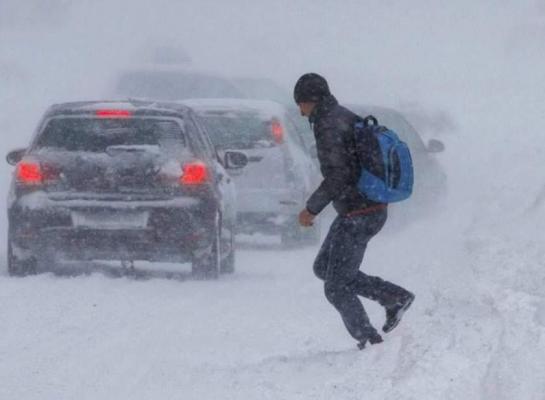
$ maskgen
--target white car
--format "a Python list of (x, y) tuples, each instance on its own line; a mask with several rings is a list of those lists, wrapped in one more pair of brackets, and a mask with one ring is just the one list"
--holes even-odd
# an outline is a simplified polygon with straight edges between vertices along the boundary
[(320, 232), (318, 224), (312, 228), (301, 228), (298, 223), (298, 214), (305, 205), (307, 199), (317, 185), (316, 178), (319, 174), (304, 145), (303, 139), (289, 118), (287, 109), (279, 103), (261, 100), (215, 99), (194, 99), (183, 102), (194, 110), (207, 128), (211, 139), (215, 146), (222, 150), (235, 150), (243, 152), (247, 155), (249, 163), (245, 169), (233, 174), (237, 194), (238, 214), (238, 232), (249, 233), (259, 232), (266, 233), (280, 233), (283, 244), (290, 246), (298, 244), (317, 242), (320, 238)]

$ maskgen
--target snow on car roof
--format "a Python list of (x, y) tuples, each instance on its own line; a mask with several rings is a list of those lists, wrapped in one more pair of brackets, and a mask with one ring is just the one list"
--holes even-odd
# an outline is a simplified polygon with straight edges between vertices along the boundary
[(122, 100), (110, 100), (88, 101), (84, 101), (61, 103), (52, 105), (48, 111), (48, 113), (57, 113), (65, 111), (77, 112), (78, 111), (84, 112), (105, 109), (118, 109), (130, 111), (144, 110), (165, 111), (173, 112), (174, 111), (184, 111), (188, 109), (188, 107), (181, 103), (158, 101), (153, 100), (133, 99), (124, 99)]
[(190, 99), (179, 102), (193, 108), (196, 112), (211, 111), (242, 111), (258, 113), (265, 118), (279, 117), (285, 113), (285, 107), (282, 105), (273, 101), (265, 100), (243, 99), (226, 99)]

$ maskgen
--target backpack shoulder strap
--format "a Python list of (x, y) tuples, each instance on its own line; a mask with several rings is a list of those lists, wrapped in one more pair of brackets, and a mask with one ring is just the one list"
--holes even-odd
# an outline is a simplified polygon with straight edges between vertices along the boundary
[(381, 177), (385, 176), (384, 164), (382, 150), (379, 140), (376, 134), (383, 131), (385, 128), (379, 125), (377, 118), (371, 115), (369, 115), (364, 118), (358, 117), (355, 122), (356, 150), (361, 167), (376, 176)]
[(363, 120), (362, 121), (365, 127), (372, 125), (378, 125), (378, 121), (377, 118), (372, 115), (368, 115), (367, 117), (363, 118)]

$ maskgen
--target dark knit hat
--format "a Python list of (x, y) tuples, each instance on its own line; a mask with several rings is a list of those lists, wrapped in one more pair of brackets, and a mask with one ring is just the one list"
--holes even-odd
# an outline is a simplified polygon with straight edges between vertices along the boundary
[(320, 102), (324, 98), (331, 94), (326, 79), (315, 73), (306, 73), (299, 78), (294, 87), (294, 99), (296, 103), (307, 102)]

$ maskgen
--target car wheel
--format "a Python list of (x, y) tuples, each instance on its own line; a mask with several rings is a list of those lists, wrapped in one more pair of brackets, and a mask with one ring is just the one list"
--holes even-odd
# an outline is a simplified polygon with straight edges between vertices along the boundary
[(192, 276), (198, 279), (218, 279), (220, 268), (221, 246), (220, 231), (219, 224), (217, 224), (216, 229), (210, 251), (203, 255), (195, 256), (192, 261)]
[(235, 237), (234, 233), (231, 233), (230, 244), (229, 249), (229, 253), (221, 262), (220, 272), (226, 274), (230, 274), (235, 272)]
[(37, 273), (37, 262), (36, 258), (32, 257), (21, 259), (16, 256), (14, 252), (13, 245), (10, 238), (8, 238), (8, 258), (7, 262), (8, 268), (8, 274), (11, 276), (16, 276), (20, 277), (29, 275), (33, 275)]
[(54, 254), (51, 249), (45, 249), (41, 254), (41, 255), (36, 257), (36, 266), (37, 272), (50, 272), (56, 270), (56, 266), (57, 260)]

